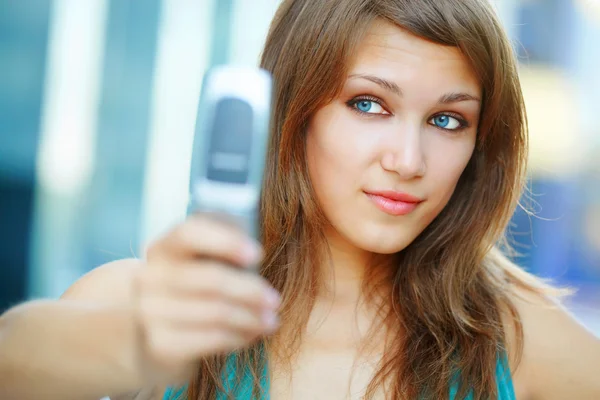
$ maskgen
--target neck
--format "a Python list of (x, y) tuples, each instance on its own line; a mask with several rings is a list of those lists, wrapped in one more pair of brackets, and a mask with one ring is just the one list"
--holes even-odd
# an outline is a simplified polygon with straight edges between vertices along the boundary
[(321, 267), (321, 279), (322, 285), (317, 296), (317, 301), (325, 301), (330, 303), (355, 305), (362, 295), (363, 281), (375, 271), (370, 270), (379, 266), (388, 256), (377, 255), (354, 246), (336, 233), (326, 234), (327, 244)]
[[(315, 302), (306, 323), (302, 343), (310, 347), (329, 351), (336, 349), (360, 348), (365, 351), (371, 351), (369, 346), (364, 347), (362, 341), (375, 325), (379, 327), (376, 340), (368, 341), (375, 345), (385, 343), (381, 336), (387, 334), (387, 329), (381, 329), (383, 320), (375, 322), (381, 316), (378, 309), (388, 292), (381, 272), (390, 271), (385, 265), (390, 256), (384, 255), (376, 255), (353, 246), (336, 232), (332, 233), (326, 231), (326, 244), (319, 271), (319, 288), (316, 294)], [(284, 325), (272, 342), (275, 349), (279, 348), (289, 352), (289, 343), (293, 342), (298, 333), (293, 325)], [(367, 296), (363, 297), (363, 282), (373, 277), (377, 279), (372, 281), (376, 286), (369, 285)]]

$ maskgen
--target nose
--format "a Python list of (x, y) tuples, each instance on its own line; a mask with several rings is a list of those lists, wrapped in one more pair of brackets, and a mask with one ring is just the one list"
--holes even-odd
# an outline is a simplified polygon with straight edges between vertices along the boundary
[(411, 124), (405, 123), (400, 127), (396, 127), (395, 132), (391, 133), (389, 139), (384, 146), (381, 162), (381, 167), (387, 171), (398, 173), (405, 180), (423, 176), (426, 171), (426, 165), (422, 141), (421, 128), (419, 124)]

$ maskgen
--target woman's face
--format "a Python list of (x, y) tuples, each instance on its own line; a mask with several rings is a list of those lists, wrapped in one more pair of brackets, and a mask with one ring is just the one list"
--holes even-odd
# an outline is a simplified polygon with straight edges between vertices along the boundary
[(474, 150), (480, 109), (481, 87), (471, 68), (458, 49), (435, 44), (417, 37), (389, 23), (379, 22), (372, 29), (359, 48), (342, 91), (338, 98), (318, 111), (310, 121), (307, 138), (307, 152), (309, 173), (317, 198), (331, 225), (326, 231), (330, 244), (350, 250), (390, 254), (404, 249), (428, 226), (447, 204)]

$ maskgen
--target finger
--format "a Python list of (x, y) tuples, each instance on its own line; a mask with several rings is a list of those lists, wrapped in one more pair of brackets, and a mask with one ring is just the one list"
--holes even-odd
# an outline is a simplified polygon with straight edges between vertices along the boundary
[(200, 214), (189, 218), (186, 222), (180, 225), (149, 249), (149, 258), (152, 253), (161, 258), (166, 254), (182, 257), (201, 257), (216, 258), (240, 266), (250, 266), (259, 262), (262, 256), (260, 245), (240, 229), (204, 214)]
[(205, 352), (207, 347), (212, 353), (229, 352), (248, 346), (258, 338), (256, 336), (249, 339), (231, 330), (220, 330), (211, 330), (204, 333), (202, 338), (203, 342), (201, 344), (198, 340), (199, 351)]
[(158, 299), (154, 303), (150, 302), (146, 306), (152, 308), (152, 317), (157, 324), (165, 324), (175, 329), (195, 329), (199, 331), (211, 330), (216, 328), (234, 331), (250, 340), (258, 335), (273, 332), (278, 326), (279, 321), (274, 311), (262, 311), (215, 299), (206, 299), (191, 301), (184, 301), (177, 299)]
[(164, 360), (192, 360), (217, 353), (229, 352), (249, 345), (255, 338), (249, 339), (245, 336), (234, 331), (219, 329), (212, 329), (199, 332), (196, 330), (176, 330), (165, 328), (154, 330), (146, 339), (149, 346), (153, 354)]
[(190, 263), (173, 268), (170, 272), (168, 285), (175, 294), (219, 298), (224, 300), (261, 309), (276, 309), (280, 302), (280, 296), (265, 279), (258, 275), (235, 269), (214, 260), (208, 260), (195, 263)]

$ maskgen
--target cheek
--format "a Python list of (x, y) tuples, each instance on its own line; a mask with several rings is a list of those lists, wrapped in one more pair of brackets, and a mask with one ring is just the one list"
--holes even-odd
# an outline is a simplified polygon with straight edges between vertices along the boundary
[(333, 151), (323, 143), (320, 137), (315, 137), (316, 132), (310, 132), (307, 138), (307, 152), (309, 175), (316, 197), (318, 203), (327, 216), (330, 213), (345, 195), (344, 190), (348, 190), (348, 181), (353, 175), (349, 173), (345, 157), (340, 157), (340, 153)]
[(327, 208), (327, 203), (336, 202), (347, 196), (352, 189), (357, 187), (359, 179), (366, 169), (369, 163), (369, 150), (362, 142), (360, 136), (346, 118), (336, 116), (324, 109), (312, 122), (307, 135), (306, 152), (310, 177), (320, 203), (323, 207)]
[(471, 157), (474, 147), (474, 141), (465, 141), (438, 146), (428, 163), (428, 167), (429, 185), (431, 189), (431, 200), (438, 204), (438, 209), (443, 208), (452, 195), (459, 180)]

